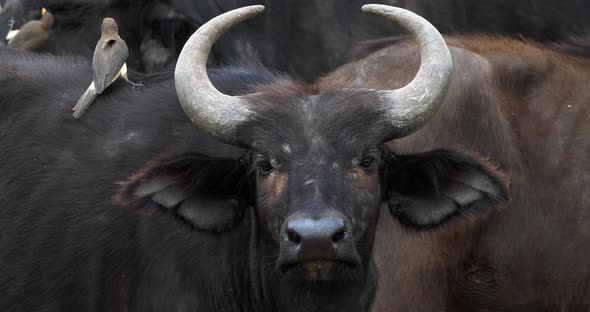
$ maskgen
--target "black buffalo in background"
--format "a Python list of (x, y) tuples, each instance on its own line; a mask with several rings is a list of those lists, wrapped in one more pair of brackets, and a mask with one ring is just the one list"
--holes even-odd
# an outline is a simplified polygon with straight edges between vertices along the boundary
[[(409, 9), (426, 18), (442, 33), (495, 33), (553, 42), (568, 40), (572, 36), (586, 34), (590, 26), (587, 16), (590, 12), (590, 2), (575, 0), (484, 0), (477, 1), (461, 0), (393, 0), (379, 1), (357, 0), (306, 0), (290, 1), (268, 0), (218, 0), (202, 1), (180, 0), (123, 0), (101, 1), (59, 0), (7, 0), (0, 18), (0, 36), (4, 37), (9, 18), (14, 16), (17, 28), (28, 20), (39, 18), (41, 6), (45, 7), (54, 14), (56, 20), (47, 51), (55, 53), (76, 53), (90, 56), (99, 37), (100, 23), (104, 16), (114, 17), (130, 49), (129, 65), (133, 70), (151, 72), (172, 70), (182, 46), (192, 32), (213, 17), (239, 7), (255, 4), (264, 4), (268, 10), (264, 16), (244, 23), (221, 38), (213, 49), (210, 63), (221, 65), (236, 62), (260, 62), (267, 67), (299, 76), (309, 82), (342, 64), (349, 58), (354, 46), (360, 41), (401, 34), (399, 29), (393, 28), (384, 21), (371, 18), (358, 9), (365, 3), (381, 3)], [(581, 46), (582, 54), (587, 47)]]

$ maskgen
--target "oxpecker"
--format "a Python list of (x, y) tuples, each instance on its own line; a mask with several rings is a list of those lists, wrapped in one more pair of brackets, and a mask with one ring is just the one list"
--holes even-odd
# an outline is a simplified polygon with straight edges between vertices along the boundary
[(102, 34), (95, 48), (92, 65), (93, 71), (93, 80), (90, 85), (78, 101), (73, 109), (75, 118), (81, 117), (94, 100), (98, 94), (100, 94), (116, 80), (121, 76), (128, 82), (134, 85), (140, 85), (130, 82), (127, 76), (127, 67), (125, 62), (129, 55), (127, 46), (124, 40), (118, 34), (118, 28), (116, 22), (111, 18), (104, 18), (102, 23), (101, 30)]
[(18, 30), (11, 30), (5, 39), (8, 40), (8, 46), (14, 48), (34, 52), (41, 50), (45, 45), (48, 39), (54, 20), (53, 15), (44, 8), (42, 10), (42, 16), (40, 20), (33, 20), (26, 23)]

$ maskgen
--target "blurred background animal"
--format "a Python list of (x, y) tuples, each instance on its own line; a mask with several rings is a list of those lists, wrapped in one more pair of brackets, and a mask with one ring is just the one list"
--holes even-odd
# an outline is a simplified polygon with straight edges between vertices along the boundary
[(10, 27), (11, 31), (7, 35), (8, 46), (14, 48), (32, 52), (37, 52), (42, 50), (45, 46), (47, 42), (54, 22), (54, 18), (52, 14), (44, 8), (42, 10), (42, 16), (40, 20), (33, 20), (26, 23), (18, 30), (13, 30), (14, 25), (11, 23)]
[(307, 81), (312, 81), (348, 61), (354, 46), (365, 40), (403, 34), (401, 30), (379, 19), (372, 19), (358, 9), (364, 4), (376, 2), (404, 8), (414, 11), (428, 20), (444, 34), (484, 33), (499, 34), (545, 42), (569, 41), (570, 37), (587, 34), (590, 30), (590, 2), (575, 0), (389, 0), (374, 1), (366, 0), (301, 0), (295, 1), (273, 0), (217, 0), (203, 1), (181, 0), (122, 0), (100, 1), (58, 0), (8, 0), (0, 17), (0, 36), (7, 31), (8, 20), (14, 16), (16, 29), (29, 20), (38, 19), (40, 7), (44, 6), (54, 14), (56, 20), (46, 48), (49, 53), (91, 55), (99, 35), (95, 33), (104, 17), (109, 16), (118, 21), (121, 36), (127, 41), (130, 55), (128, 63), (131, 70), (152, 73), (173, 69), (182, 46), (194, 31), (214, 16), (245, 5), (264, 4), (267, 10), (263, 17), (243, 23), (223, 36), (213, 48), (209, 64), (215, 66), (244, 62), (258, 62), (270, 68), (298, 76)]

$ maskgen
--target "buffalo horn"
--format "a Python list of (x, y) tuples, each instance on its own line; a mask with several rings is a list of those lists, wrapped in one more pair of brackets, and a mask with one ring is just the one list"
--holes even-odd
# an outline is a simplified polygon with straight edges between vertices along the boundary
[(384, 117), (392, 126), (386, 139), (400, 138), (414, 132), (426, 123), (438, 109), (447, 92), (453, 68), (453, 62), (448, 48), (444, 40), (436, 28), (423, 18), (407, 10), (385, 5), (369, 4), (362, 7), (362, 11), (383, 16), (401, 26), (416, 38), (420, 51), (421, 65), (414, 79), (404, 87), (394, 90), (378, 91), (382, 106), (386, 112)]
[(184, 46), (179, 56), (175, 70), (175, 84), (178, 97), (184, 111), (197, 127), (207, 133), (227, 143), (236, 143), (234, 132), (237, 125), (248, 119), (252, 112), (246, 100), (239, 96), (230, 96), (222, 93), (213, 86), (207, 74), (206, 66), (208, 55), (213, 45), (220, 36), (235, 25), (245, 20), (253, 17), (264, 11), (264, 5), (254, 5), (233, 10), (215, 17), (199, 28), (189, 39)]

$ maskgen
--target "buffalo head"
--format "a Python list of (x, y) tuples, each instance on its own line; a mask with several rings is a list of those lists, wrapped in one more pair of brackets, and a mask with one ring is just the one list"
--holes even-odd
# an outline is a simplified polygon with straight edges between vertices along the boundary
[(416, 77), (405, 87), (395, 90), (378, 90), (344, 87), (323, 89), (316, 85), (307, 85), (283, 78), (240, 96), (229, 96), (215, 88), (207, 76), (206, 63), (211, 47), (220, 36), (231, 27), (262, 12), (264, 6), (251, 6), (228, 12), (211, 20), (194, 33), (182, 50), (175, 71), (176, 90), (183, 109), (196, 127), (223, 142), (245, 148), (248, 152), (239, 160), (212, 159), (194, 155), (160, 163), (135, 179), (131, 192), (140, 197), (150, 197), (199, 229), (218, 232), (233, 229), (249, 207), (253, 207), (250, 221), (257, 238), (262, 275), (269, 277), (267, 284), (285, 305), (294, 302), (324, 305), (346, 297), (344, 304), (358, 303), (370, 287), (371, 253), (381, 204), (389, 204), (391, 212), (403, 224), (415, 230), (433, 228), (470, 212), (486, 211), (506, 196), (505, 184), (493, 169), (471, 156), (445, 151), (438, 151), (417, 155), (395, 155), (386, 148), (385, 142), (411, 134), (427, 122), (435, 113), (445, 97), (453, 66), (449, 51), (442, 37), (430, 23), (409, 11), (382, 5), (365, 5), (363, 11), (383, 16), (407, 29), (419, 42), (422, 62)]

